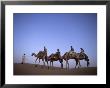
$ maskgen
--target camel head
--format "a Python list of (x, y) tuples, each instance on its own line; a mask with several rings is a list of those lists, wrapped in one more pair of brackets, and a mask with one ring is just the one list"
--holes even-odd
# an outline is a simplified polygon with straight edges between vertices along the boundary
[(35, 53), (32, 53), (31, 56), (35, 55)]

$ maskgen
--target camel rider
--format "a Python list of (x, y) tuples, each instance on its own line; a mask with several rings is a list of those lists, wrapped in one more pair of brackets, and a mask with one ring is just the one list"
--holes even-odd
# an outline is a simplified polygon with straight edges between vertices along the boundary
[(83, 48), (79, 48), (81, 49), (81, 52), (79, 53), (84, 53), (84, 49)]
[(74, 51), (74, 49), (71, 45), (70, 48), (71, 46), (71, 51), (75, 52)]
[(48, 51), (47, 50), (44, 45), (44, 51)]
[(59, 59), (61, 57), (59, 49), (57, 49), (56, 55), (58, 55)]
[(71, 56), (74, 52), (74, 48), (71, 46), (70, 45), (71, 51), (70, 49), (69, 53)]
[(82, 48), (80, 48), (81, 50), (80, 54), (84, 57), (84, 49)]
[(45, 46), (44, 47), (44, 51), (46, 54), (47, 57), (47, 50)]

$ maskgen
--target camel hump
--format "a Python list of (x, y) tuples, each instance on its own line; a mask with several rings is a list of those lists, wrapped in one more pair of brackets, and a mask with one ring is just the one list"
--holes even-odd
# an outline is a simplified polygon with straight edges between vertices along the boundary
[(51, 58), (54, 54), (53, 53), (48, 57)]
[(88, 58), (88, 56), (84, 53), (78, 53), (79, 57), (84, 58)]
[(75, 52), (70, 50), (69, 53), (69, 54), (73, 54)]
[(77, 54), (75, 53), (77, 52), (72, 51), (68, 52), (68, 55), (72, 57), (73, 57)]
[(45, 52), (43, 51), (39, 51), (39, 53)]
[(44, 53), (44, 51), (39, 51), (39, 54)]

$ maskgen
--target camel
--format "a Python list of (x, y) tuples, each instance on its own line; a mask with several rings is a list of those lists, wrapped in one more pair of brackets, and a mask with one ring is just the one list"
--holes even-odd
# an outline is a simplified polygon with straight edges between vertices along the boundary
[(70, 59), (74, 59), (76, 62), (76, 64), (75, 69), (79, 63), (78, 69), (80, 66), (81, 68), (80, 61), (80, 60), (84, 60), (87, 61), (87, 67), (88, 67), (90, 63), (88, 57), (84, 52), (83, 54), (79, 53), (73, 52), (69, 51), (71, 52), (67, 52), (62, 56), (62, 60), (63, 58), (66, 62), (66, 69), (69, 69), (69, 65), (68, 60)]
[[(38, 58), (39, 60), (39, 64), (40, 62), (40, 60), (41, 58), (45, 67), (45, 62), (46, 60), (48, 66), (47, 53), (47, 49), (44, 48), (44, 51), (40, 51), (36, 54), (34, 53), (33, 52), (31, 56), (37, 57), (36, 58), (35, 63), (35, 65)], [(50, 67), (48, 67), (48, 68), (49, 68)]]
[[(61, 64), (61, 68), (63, 68), (63, 59), (61, 58), (62, 57), (57, 54), (52, 53), (49, 57), (48, 55), (48, 61), (50, 61), (50, 67), (54, 67), (53, 66), (53, 62), (55, 61), (59, 61)], [(52, 66), (51, 65), (52, 63)]]

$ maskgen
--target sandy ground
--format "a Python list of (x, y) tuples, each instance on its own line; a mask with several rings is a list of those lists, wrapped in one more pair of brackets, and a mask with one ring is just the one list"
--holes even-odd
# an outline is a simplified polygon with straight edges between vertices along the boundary
[(34, 64), (14, 64), (14, 75), (97, 75), (97, 68), (95, 67), (78, 68), (74, 69), (76, 68), (67, 70), (66, 69), (62, 69), (58, 67), (56, 67), (52, 68), (52, 67), (48, 69), (48, 67), (41, 65), (37, 65), (36, 68)]

